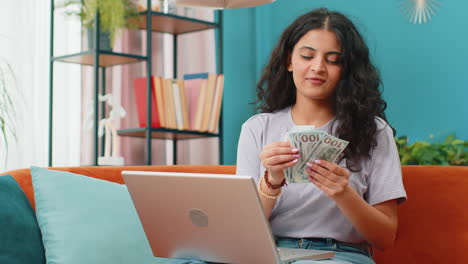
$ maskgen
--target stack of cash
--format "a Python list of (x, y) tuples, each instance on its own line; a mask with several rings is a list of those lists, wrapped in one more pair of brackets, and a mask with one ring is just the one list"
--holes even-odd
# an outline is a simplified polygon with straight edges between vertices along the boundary
[(335, 163), (337, 159), (349, 143), (348, 141), (342, 140), (325, 132), (316, 130), (313, 126), (294, 126), (288, 134), (286, 139), (290, 141), (292, 147), (299, 149), (299, 156), (298, 161), (294, 166), (287, 168), (284, 172), (287, 183), (304, 183), (309, 182), (306, 163), (316, 160), (326, 160), (330, 162)]

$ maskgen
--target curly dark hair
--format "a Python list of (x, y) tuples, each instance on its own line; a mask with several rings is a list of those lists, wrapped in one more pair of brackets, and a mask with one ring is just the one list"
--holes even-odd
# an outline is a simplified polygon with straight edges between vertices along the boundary
[(324, 8), (320, 8), (307, 13), (296, 19), (282, 34), (278, 44), (273, 51), (268, 63), (265, 67), (261, 78), (257, 85), (257, 100), (255, 104), (261, 103), (257, 108), (265, 113), (274, 112), (294, 105), (296, 101), (296, 89), (292, 75), (288, 70), (289, 59), (296, 44), (305, 34), (314, 29), (324, 29), (335, 33), (340, 43), (342, 51), (339, 62), (342, 68), (341, 78), (332, 96), (334, 100), (333, 108), (335, 117), (331, 127), (337, 137), (350, 142), (340, 158), (346, 158), (347, 166), (351, 171), (361, 171), (360, 161), (364, 158), (370, 158), (372, 149), (377, 145), (376, 138), (377, 127), (375, 118), (379, 117), (386, 121), (385, 113), (386, 103), (382, 98), (379, 88), (381, 81), (378, 71), (370, 60), (368, 48), (357, 29), (350, 19), (338, 12), (330, 11)]

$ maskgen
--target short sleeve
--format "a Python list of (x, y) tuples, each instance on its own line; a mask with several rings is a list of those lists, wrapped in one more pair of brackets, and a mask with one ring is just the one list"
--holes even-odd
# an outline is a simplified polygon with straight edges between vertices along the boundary
[(259, 179), (260, 160), (259, 156), (262, 147), (261, 142), (261, 132), (259, 128), (256, 128), (255, 124), (249, 123), (248, 121), (243, 124), (238, 144), (237, 154), (236, 171), (236, 175), (241, 175), (252, 176), (257, 183)]
[(396, 144), (393, 135), (393, 131), (390, 126), (386, 124), (383, 120), (377, 119), (376, 121), (378, 125), (377, 138), (377, 145), (373, 150), (371, 158), (371, 165), (368, 180), (368, 188), (365, 197), (370, 205), (374, 205), (388, 200), (397, 199), (398, 203), (405, 201), (407, 197), (402, 180), (402, 173), (400, 161)]

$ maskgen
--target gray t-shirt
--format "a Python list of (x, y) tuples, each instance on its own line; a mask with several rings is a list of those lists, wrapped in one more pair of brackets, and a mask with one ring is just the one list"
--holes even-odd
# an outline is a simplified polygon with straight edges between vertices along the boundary
[[(336, 203), (311, 182), (304, 184), (291, 184), (283, 188), (283, 192), (278, 199), (269, 220), (273, 234), (277, 236), (299, 238), (314, 237), (333, 238), (341, 241), (356, 243), (363, 241), (364, 239), (341, 212)], [(377, 204), (392, 199), (396, 199), (400, 202), (406, 201), (406, 193), (403, 184), (399, 157), (391, 128), (381, 118), (376, 118), (377, 130), (377, 146), (372, 150), (371, 158), (361, 161), (362, 171), (350, 174), (349, 183), (352, 188), (371, 205)], [(261, 164), (259, 156), (264, 146), (276, 141), (285, 141), (285, 135), (294, 125), (291, 114), (291, 107), (272, 113), (264, 113), (253, 116), (243, 124), (238, 146), (237, 161), (237, 170), (236, 174), (252, 176), (258, 182), (265, 169)], [(332, 120), (318, 129), (329, 133)], [(346, 168), (346, 161), (342, 160), (339, 165)]]

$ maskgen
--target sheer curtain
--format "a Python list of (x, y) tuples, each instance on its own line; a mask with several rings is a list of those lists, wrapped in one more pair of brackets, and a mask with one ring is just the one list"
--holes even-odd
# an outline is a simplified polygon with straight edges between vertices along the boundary
[[(1, 152), (2, 158), (0, 167), (5, 170), (28, 167), (32, 165), (47, 166), (48, 160), (48, 124), (49, 82), (50, 1), (18, 0), (16, 1), (0, 1), (0, 56), (6, 60), (12, 66), (19, 94), (14, 98), (17, 117), (16, 133), (17, 141), (11, 138), (8, 153), (8, 161), (5, 167), (3, 162), (5, 154), (4, 148)], [(79, 136), (81, 123), (80, 86), (80, 66), (55, 63), (54, 82), (55, 89), (54, 102), (54, 166), (71, 166), (80, 164), (79, 149), (80, 144)], [(70, 19), (63, 16), (56, 16), (55, 41), (55, 56), (73, 51), (79, 50), (81, 33), (79, 20)]]
[[(216, 73), (214, 30), (187, 34), (178, 37), (178, 77), (182, 78), (183, 74), (205, 72)], [(133, 128), (138, 127), (138, 122), (133, 85), (133, 79), (146, 76), (146, 63), (141, 62), (127, 65), (109, 67), (106, 71), (106, 93), (112, 93), (114, 97), (126, 110), (127, 116), (115, 123), (118, 128)], [(178, 142), (178, 164), (218, 164), (218, 138), (209, 138), (207, 139), (184, 140)], [(152, 75), (161, 76), (172, 79), (173, 73), (173, 48), (172, 35), (166, 34), (152, 33), (152, 40)], [(143, 165), (145, 161), (145, 138), (119, 137), (121, 148), (121, 154), (125, 159), (125, 165)], [(120, 52), (145, 55), (146, 35), (145, 31), (129, 30), (123, 33), (120, 39), (116, 41), (115, 51)], [(172, 164), (172, 140), (152, 139), (152, 165)], [(92, 131), (86, 131), (82, 138), (81, 160), (84, 165), (92, 163), (93, 152), (92, 147)], [(83, 97), (82, 107), (85, 108), (88, 102), (92, 100), (92, 88), (93, 76), (91, 71), (87, 69), (83, 71)], [(213, 20), (213, 11), (209, 9), (192, 9), (190, 15), (191, 17), (211, 21)], [(184, 15), (184, 9), (178, 8), (178, 15)]]

